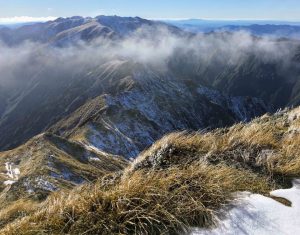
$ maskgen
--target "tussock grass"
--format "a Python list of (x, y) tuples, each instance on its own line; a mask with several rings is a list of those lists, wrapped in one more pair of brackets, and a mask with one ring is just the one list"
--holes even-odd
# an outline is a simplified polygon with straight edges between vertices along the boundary
[(33, 213), (34, 212), (39, 208), (39, 204), (34, 202), (30, 200), (26, 200), (20, 199), (22, 200), (19, 200), (10, 205), (3, 210), (0, 211), (0, 228), (9, 223), (20, 218), (22, 218)]
[[(23, 145), (15, 149), (1, 153), (0, 154), (0, 228), (13, 221), (33, 213), (39, 204), (46, 199), (51, 192), (44, 185), (39, 185), (40, 179), (54, 186), (59, 190), (64, 189), (68, 190), (74, 188), (79, 183), (84, 181), (89, 182), (94, 182), (99, 178), (109, 173), (121, 171), (129, 163), (124, 159), (102, 154), (85, 149), (84, 146), (52, 135), (43, 134), (35, 137)], [(4, 185), (5, 180), (11, 180), (7, 173), (5, 166), (6, 162), (14, 163), (16, 167), (20, 169), (20, 176), (17, 182), (11, 185)], [(98, 161), (89, 161), (90, 157), (98, 158)]]
[(265, 116), (257, 119), (247, 124), (238, 124), (230, 128), (222, 129), (218, 129), (204, 134), (196, 132), (192, 133), (183, 132), (170, 134), (159, 141), (143, 153), (127, 171), (128, 172), (143, 168), (157, 168), (166, 167), (174, 164), (179, 165), (188, 162), (192, 162), (200, 159), (204, 159), (214, 164), (223, 163), (237, 167), (244, 168), (259, 172), (271, 176), (269, 177), (278, 176), (289, 178), (296, 177), (300, 177), (300, 131), (299, 118), (292, 121), (288, 120), (288, 113), (279, 117)]
[(7, 226), (3, 232), (7, 234), (125, 234), (170, 234), (185, 231), (191, 226), (207, 226), (212, 225), (215, 211), (229, 201), (232, 197), (231, 193), (237, 190), (244, 190), (251, 188), (257, 192), (268, 192), (272, 187), (266, 177), (259, 177), (251, 172), (234, 169), (224, 165), (213, 166), (201, 161), (194, 164), (180, 168), (172, 167), (167, 170), (153, 171), (137, 171), (124, 178), (112, 188), (105, 190), (97, 184), (82, 187), (70, 193), (62, 192), (50, 196), (41, 210), (15, 224)]
[(230, 128), (216, 130), (206, 133), (190, 133), (184, 132), (171, 134), (158, 141), (150, 148), (142, 153), (137, 160), (128, 167), (123, 174), (115, 177), (111, 175), (105, 177), (95, 184), (91, 184), (79, 187), (70, 192), (66, 191), (54, 193), (45, 201), (39, 210), (6, 226), (1, 232), (8, 235), (25, 234), (180, 234), (195, 226), (210, 226), (215, 223), (214, 216), (217, 211), (233, 199), (233, 193), (239, 191), (249, 191), (266, 195), (273, 189), (284, 186), (291, 178), (300, 176), (300, 123), (297, 115), (300, 111), (293, 111), (292, 119), (290, 113), (281, 113), (274, 116), (266, 115), (247, 124), (238, 124)]

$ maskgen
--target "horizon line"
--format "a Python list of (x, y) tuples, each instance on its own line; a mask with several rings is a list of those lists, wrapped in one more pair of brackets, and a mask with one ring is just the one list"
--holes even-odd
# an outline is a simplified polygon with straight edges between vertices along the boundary
[[(193, 17), (187, 18), (189, 17), (183, 18), (185, 17), (179, 18), (173, 17), (169, 18), (147, 17), (140, 17), (142, 18), (150, 20), (159, 21), (177, 21), (192, 20), (213, 21), (254, 21), (258, 22), (261, 21), (282, 22), (300, 23), (300, 19), (272, 19), (242, 18), (208, 18), (202, 17), (204, 18)], [(0, 24), (11, 24), (26, 23), (43, 22), (52, 21), (61, 17), (51, 16), (42, 17), (22, 16), (16, 16), (12, 17), (6, 17), (0, 18)], [(62, 16), (62, 18), (68, 18), (73, 16)], [(84, 17), (94, 17), (92, 16), (81, 16)], [(126, 16), (122, 16), (120, 17), (124, 17)]]

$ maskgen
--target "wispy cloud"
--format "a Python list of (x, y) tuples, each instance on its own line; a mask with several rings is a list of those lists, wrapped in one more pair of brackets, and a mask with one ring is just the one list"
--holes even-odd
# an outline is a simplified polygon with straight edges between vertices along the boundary
[(42, 22), (54, 20), (58, 17), (48, 16), (50, 17), (39, 17), (21, 16), (14, 16), (16, 17), (4, 18), (0, 18), (0, 24), (11, 24), (20, 23), (37, 22)]
[(297, 41), (292, 41), (286, 40), (278, 41), (267, 37), (255, 38), (249, 33), (241, 31), (229, 34), (225, 33), (191, 35), (183, 36), (172, 31), (167, 27), (156, 27), (144, 26), (129, 36), (118, 40), (107, 40), (101, 37), (88, 43), (79, 41), (77, 37), (67, 37), (71, 42), (64, 47), (51, 47), (35, 42), (26, 41), (20, 44), (10, 46), (0, 42), (0, 82), (1, 88), (6, 87), (12, 87), (16, 84), (21, 87), (23, 79), (31, 79), (37, 76), (41, 79), (47, 79), (54, 82), (61, 78), (72, 79), (74, 74), (82, 74), (83, 69), (88, 69), (97, 68), (102, 64), (109, 62), (122, 61), (126, 60), (135, 62), (139, 64), (149, 65), (153, 68), (157, 68), (161, 71), (177, 71), (178, 67), (192, 71), (197, 75), (203, 69), (212, 68), (213, 70), (220, 71), (224, 68), (241, 64), (245, 61), (249, 60), (251, 62), (253, 58), (260, 63), (273, 66), (274, 64), (282, 76), (287, 73), (286, 66), (290, 66), (299, 45)]

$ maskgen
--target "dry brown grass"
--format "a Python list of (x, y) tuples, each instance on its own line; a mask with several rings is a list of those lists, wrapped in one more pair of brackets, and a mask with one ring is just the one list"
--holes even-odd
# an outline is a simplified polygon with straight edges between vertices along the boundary
[(19, 200), (8, 206), (3, 210), (0, 211), (0, 227), (3, 227), (4, 225), (9, 223), (13, 221), (24, 217), (31, 214), (36, 211), (39, 207), (39, 204), (30, 200), (25, 200), (21, 199), (23, 200)]
[(160, 158), (165, 161), (167, 159), (171, 165), (177, 164), (179, 165), (190, 160), (194, 161), (199, 159), (214, 160), (218, 163), (225, 162), (239, 166), (251, 168), (254, 170), (267, 171), (262, 173), (272, 175), (280, 175), (288, 178), (300, 176), (300, 130), (299, 119), (288, 121), (288, 115), (284, 115), (278, 118), (266, 116), (246, 124), (238, 124), (230, 128), (224, 129), (219, 129), (205, 134), (197, 133), (188, 133), (184, 132), (171, 134), (165, 137), (143, 153), (141, 155), (127, 172), (140, 168), (150, 168), (156, 165), (159, 167), (167, 163), (160, 161)]
[(114, 187), (104, 191), (98, 184), (82, 187), (70, 193), (57, 193), (51, 196), (40, 211), (14, 224), (7, 226), (3, 233), (8, 234), (126, 234), (168, 234), (186, 230), (191, 226), (207, 226), (213, 224), (213, 216), (215, 211), (230, 200), (232, 192), (246, 190), (250, 188), (256, 192), (268, 192), (272, 187), (266, 177), (259, 177), (251, 172), (234, 169), (224, 165), (212, 166), (202, 162), (198, 162), (192, 165), (181, 168), (174, 167), (163, 171), (152, 171), (148, 172), (138, 171), (123, 179)]
[(278, 183), (300, 176), (300, 123), (298, 119), (290, 119), (288, 113), (274, 117), (266, 115), (247, 124), (238, 124), (228, 129), (219, 129), (209, 133), (172, 133), (156, 143), (149, 149), (142, 153), (138, 159), (126, 170), (122, 177), (115, 180), (108, 187), (99, 183), (83, 186), (70, 192), (59, 192), (50, 196), (39, 211), (35, 212), (28, 216), (5, 227), (1, 232), (8, 235), (31, 234), (175, 234), (185, 231), (192, 226), (208, 226), (214, 223), (214, 215), (217, 210), (232, 199), (233, 192), (242, 191), (249, 191), (266, 195), (273, 189), (283, 185)]

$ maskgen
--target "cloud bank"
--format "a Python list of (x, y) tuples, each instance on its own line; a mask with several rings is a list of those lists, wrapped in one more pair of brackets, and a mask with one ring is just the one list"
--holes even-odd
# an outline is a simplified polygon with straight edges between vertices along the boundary
[(39, 17), (21, 16), (16, 16), (14, 17), (4, 18), (0, 18), (0, 24), (12, 24), (23, 23), (38, 22), (42, 22), (51, 21), (57, 19), (57, 17), (50, 16), (48, 17)]
[(128, 60), (172, 72), (173, 68), (189, 71), (196, 75), (202, 69), (209, 66), (211, 70), (222, 68), (222, 66), (233, 66), (242, 63), (251, 57), (264, 63), (274, 63), (281, 67), (291, 65), (294, 54), (298, 47), (298, 42), (286, 40), (279, 41), (268, 38), (256, 38), (245, 32), (211, 34), (207, 35), (180, 35), (169, 31), (166, 27), (150, 28), (144, 27), (127, 37), (116, 40), (101, 38), (88, 43), (82, 41), (62, 47), (49, 46), (34, 42), (26, 42), (13, 46), (8, 46), (0, 42), (0, 87), (11, 87), (16, 84), (23, 84), (32, 79), (49, 79), (64, 75), (60, 77), (71, 77), (76, 73), (91, 70), (104, 63), (116, 60)]

